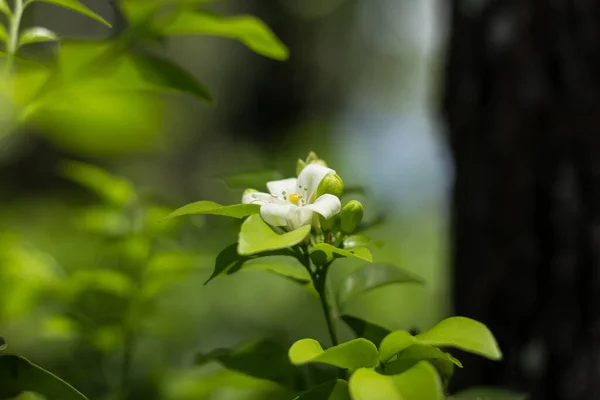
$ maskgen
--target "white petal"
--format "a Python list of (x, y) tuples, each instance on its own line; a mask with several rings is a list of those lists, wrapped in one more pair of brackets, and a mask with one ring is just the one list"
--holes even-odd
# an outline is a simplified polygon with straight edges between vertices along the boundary
[(318, 164), (308, 164), (301, 172), (297, 180), (298, 188), (296, 189), (303, 197), (309, 201), (312, 196), (325, 176), (331, 174), (335, 174), (335, 170), (323, 166)]
[(293, 230), (305, 225), (309, 225), (312, 223), (313, 215), (314, 214), (312, 210), (306, 207), (299, 207), (295, 207), (290, 209), (288, 213), (288, 227)]
[(270, 193), (278, 197), (279, 199), (286, 200), (290, 194), (294, 193), (296, 189), (297, 182), (297, 178), (291, 178), (287, 179), (267, 182), (267, 187)]
[(283, 227), (288, 226), (288, 216), (293, 208), (299, 208), (292, 204), (266, 204), (261, 206), (260, 210), (260, 214), (263, 220), (270, 225), (279, 227)]
[(341, 211), (341, 202), (339, 198), (333, 195), (329, 194), (325, 194), (316, 199), (314, 203), (303, 207), (309, 209), (318, 213), (324, 217), (324, 218), (328, 219), (335, 215)]
[(242, 201), (243, 204), (258, 204), (260, 205), (265, 204), (271, 202), (272, 196), (271, 194), (259, 192), (251, 192), (253, 193), (248, 193), (243, 196)]

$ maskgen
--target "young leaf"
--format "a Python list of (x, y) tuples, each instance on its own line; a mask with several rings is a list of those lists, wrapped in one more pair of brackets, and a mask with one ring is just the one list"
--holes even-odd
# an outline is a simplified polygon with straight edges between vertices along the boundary
[(338, 378), (337, 380), (324, 383), (304, 392), (293, 400), (351, 400), (347, 382)]
[(377, 288), (393, 284), (406, 283), (412, 283), (425, 284), (423, 279), (409, 272), (392, 265), (386, 264), (368, 264), (356, 270), (345, 278), (338, 287), (337, 294), (337, 301), (342, 310), (343, 306), (358, 295)]
[(239, 241), (237, 250), (240, 255), (251, 255), (267, 251), (277, 250), (287, 248), (298, 244), (303, 241), (310, 232), (311, 226), (307, 225), (301, 227), (293, 231), (282, 234), (278, 234), (271, 229), (270, 226), (263, 221), (260, 215), (254, 214), (243, 222), (239, 236)]
[(525, 394), (512, 392), (507, 390), (497, 388), (485, 387), (474, 387), (450, 396), (447, 400), (527, 400), (529, 396)]
[(401, 374), (391, 376), (403, 400), (445, 400), (446, 398), (443, 389), (442, 383), (438, 374), (434, 367), (426, 361), (421, 361)]
[(57, 34), (45, 28), (41, 27), (33, 27), (25, 30), (21, 33), (19, 40), (19, 46), (23, 46), (23, 45), (41, 42), (51, 41), (55, 41), (59, 39)]
[(310, 254), (313, 261), (318, 265), (322, 265), (332, 261), (335, 258), (341, 258), (345, 257), (352, 258), (357, 258), (365, 261), (372, 262), (372, 256), (370, 252), (367, 248), (358, 248), (351, 250), (340, 249), (326, 243), (319, 243), (312, 247)]
[(226, 216), (240, 219), (258, 213), (260, 210), (260, 205), (254, 204), (241, 204), (226, 206), (210, 201), (200, 201), (186, 205), (172, 212), (167, 218), (172, 218), (187, 215), (193, 215), (197, 214), (208, 215), (215, 215)]
[(385, 364), (385, 374), (390, 375), (401, 373), (410, 368), (421, 361), (429, 361), (439, 365), (444, 372), (445, 377), (448, 378), (452, 375), (455, 366), (462, 368), (460, 361), (450, 355), (435, 347), (427, 345), (414, 344), (398, 354), (395, 360), (389, 363)]
[(288, 57), (288, 49), (266, 25), (257, 18), (249, 16), (224, 17), (204, 12), (186, 11), (181, 13), (162, 29), (162, 33), (166, 35), (209, 35), (229, 38), (238, 40), (255, 52), (264, 56), (277, 60), (286, 60)]
[(21, 392), (26, 391), (35, 392), (44, 396), (49, 400), (88, 400), (85, 396), (67, 383), (51, 373), (32, 363), (24, 358), (12, 355), (2, 355), (0, 358), (0, 398), (15, 396)]
[(100, 22), (109, 27), (112, 25), (100, 16), (82, 4), (77, 0), (29, 0), (28, 4), (37, 1), (44, 2), (56, 5), (61, 7), (66, 8), (79, 13), (87, 16)]
[(399, 392), (392, 378), (378, 373), (375, 370), (367, 368), (360, 368), (352, 374), (349, 380), (349, 390), (353, 400), (370, 400), (374, 399), (397, 400), (406, 400)]
[(501, 351), (493, 335), (487, 327), (480, 322), (464, 317), (450, 317), (440, 322), (431, 329), (416, 336), (420, 342), (440, 347), (454, 347), (469, 352), (483, 356), (492, 360), (499, 360), (503, 357)]
[(84, 186), (100, 195), (110, 202), (118, 206), (123, 206), (132, 200), (135, 194), (132, 184), (128, 181), (122, 178), (114, 176), (98, 167), (84, 163), (72, 161), (67, 161), (62, 163), (61, 167), (62, 175)]
[(303, 339), (298, 341), (293, 344), (289, 351), (289, 358), (294, 365), (301, 365), (309, 363), (322, 363), (336, 366), (342, 368), (353, 370), (364, 367), (368, 368), (372, 368), (378, 365), (378, 356), (377, 349), (373, 343), (365, 339), (359, 338), (341, 344), (330, 348), (324, 351), (319, 342), (313, 339)]
[(376, 324), (348, 315), (342, 315), (341, 317), (344, 322), (350, 327), (357, 337), (366, 339), (372, 342), (378, 348), (381, 342), (390, 332), (389, 330)]

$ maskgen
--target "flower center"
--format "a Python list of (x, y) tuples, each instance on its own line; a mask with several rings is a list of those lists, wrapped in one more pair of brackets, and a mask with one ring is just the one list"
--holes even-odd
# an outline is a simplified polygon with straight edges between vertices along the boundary
[(289, 195), (289, 201), (297, 206), (300, 201), (302, 197), (300, 194), (294, 193)]

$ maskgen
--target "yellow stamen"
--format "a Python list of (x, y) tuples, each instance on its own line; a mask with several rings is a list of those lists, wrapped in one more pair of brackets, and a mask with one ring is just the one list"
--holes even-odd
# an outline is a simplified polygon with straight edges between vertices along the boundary
[(302, 196), (296, 193), (294, 193), (289, 195), (289, 201), (294, 204), (298, 205), (298, 203), (302, 197)]

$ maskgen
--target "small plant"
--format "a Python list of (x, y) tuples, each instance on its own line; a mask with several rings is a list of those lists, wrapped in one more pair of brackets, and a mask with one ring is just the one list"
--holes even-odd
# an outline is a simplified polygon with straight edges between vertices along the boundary
[[(172, 213), (171, 217), (195, 214), (209, 214), (243, 219), (237, 242), (227, 247), (217, 256), (214, 271), (207, 283), (216, 277), (236, 272), (255, 260), (273, 256), (286, 256), (297, 261), (305, 270), (304, 276), (292, 275), (288, 269), (271, 263), (268, 271), (285, 276), (302, 285), (319, 298), (332, 345), (325, 348), (316, 340), (308, 338), (295, 342), (287, 353), (290, 363), (296, 367), (314, 364), (325, 364), (336, 368), (338, 372), (331, 376), (331, 370), (312, 370), (314, 384), (297, 394), (297, 399), (412, 400), (446, 399), (448, 384), (457, 367), (462, 368), (462, 363), (444, 349), (454, 348), (480, 355), (491, 360), (501, 360), (502, 354), (492, 334), (483, 323), (464, 317), (452, 317), (442, 321), (429, 330), (416, 335), (403, 331), (392, 331), (350, 315), (339, 316), (339, 310), (350, 299), (361, 293), (387, 285), (402, 283), (423, 283), (420, 278), (395, 266), (374, 263), (369, 247), (373, 242), (361, 232), (366, 228), (362, 223), (363, 205), (354, 199), (342, 206), (343, 182), (335, 170), (328, 168), (326, 163), (311, 152), (306, 160), (297, 161), (297, 178), (266, 182), (268, 193), (250, 189), (245, 191), (240, 204), (222, 205), (209, 201), (201, 201), (184, 206)], [(215, 357), (227, 366), (257, 376), (269, 379), (268, 366), (260, 370), (248, 360), (260, 360), (268, 346), (264, 342), (231, 353), (221, 351), (213, 355), (199, 357), (200, 363)], [(327, 282), (328, 273), (334, 262), (341, 258), (359, 259), (367, 264), (349, 275), (333, 293)], [(356, 335), (355, 339), (340, 344), (337, 329), (340, 319), (349, 326)], [(455, 395), (454, 399), (468, 398), (466, 393)]]

